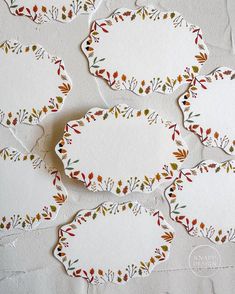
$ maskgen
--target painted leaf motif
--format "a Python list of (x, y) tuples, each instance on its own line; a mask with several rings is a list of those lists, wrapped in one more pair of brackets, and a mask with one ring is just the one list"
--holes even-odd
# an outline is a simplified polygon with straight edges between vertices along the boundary
[(184, 160), (187, 156), (188, 155), (188, 151), (183, 149), (178, 149), (178, 150), (177, 152), (173, 152), (173, 153), (176, 157), (176, 158), (180, 160), (178, 161), (182, 161), (180, 162), (184, 161)]
[[(190, 83), (207, 59), (209, 52), (202, 38), (202, 33), (199, 27), (189, 24), (179, 13), (173, 12), (160, 12), (159, 10), (149, 7), (144, 7), (134, 10), (118, 9), (109, 18), (94, 21), (89, 35), (83, 43), (82, 48), (88, 59), (90, 72), (94, 75), (104, 79), (113, 90), (128, 90), (133, 92), (138, 95), (147, 95), (154, 92), (158, 92), (168, 94), (176, 90), (181, 84)], [(156, 46), (152, 50), (151, 58), (155, 61), (154, 64), (159, 64), (158, 68), (163, 68), (162, 61), (171, 58), (165, 55), (167, 50), (165, 50), (166, 46), (182, 51), (193, 46), (196, 47), (191, 51), (192, 59), (187, 60), (186, 56), (182, 61), (182, 72), (177, 71), (170, 76), (160, 70), (155, 71), (154, 67), (149, 66), (149, 78), (144, 77), (142, 69), (145, 65), (140, 62), (149, 58), (147, 53), (144, 59), (138, 55), (146, 49), (136, 45), (130, 56), (122, 53), (122, 59), (124, 59), (123, 66), (119, 68), (120, 61), (116, 58), (118, 60), (112, 60), (112, 56), (118, 56), (118, 52), (113, 54), (115, 50), (120, 51), (119, 44), (123, 46), (127, 43), (125, 37), (132, 43), (141, 38), (143, 44), (149, 43), (145, 38), (149, 33), (155, 39), (152, 43)], [(157, 38), (158, 34), (154, 32), (158, 29), (158, 23), (167, 23), (173, 36), (164, 39), (165, 35), (163, 31), (161, 40)], [(148, 26), (145, 33), (140, 36), (139, 31), (131, 28), (140, 22), (143, 28), (146, 23), (151, 23), (152, 28)], [(172, 45), (170, 41), (175, 39), (174, 33), (176, 28), (181, 32), (183, 36), (187, 34), (189, 38), (182, 38), (182, 41), (175, 42)], [(108, 43), (109, 39), (113, 45), (112, 54), (107, 49), (102, 51), (104, 38)], [(118, 33), (115, 34), (114, 31), (109, 29), (111, 26), (116, 28)], [(177, 34), (177, 39), (181, 39), (181, 34)], [(185, 44), (176, 49), (177, 44)], [(128, 52), (128, 48), (124, 48), (123, 53)], [(116, 64), (116, 68), (109, 64)], [(187, 44), (188, 40), (190, 40), (190, 44)], [(147, 63), (151, 65), (151, 60)]]
[[(220, 163), (212, 161), (203, 161), (194, 168), (190, 169), (182, 169), (172, 185), (166, 189), (165, 196), (170, 206), (170, 215), (172, 219), (182, 224), (190, 235), (198, 237), (203, 237), (208, 239), (215, 243), (222, 244), (226, 242), (235, 242), (235, 229), (231, 212), (234, 204), (231, 197), (233, 189), (233, 184), (235, 173), (235, 161), (227, 161)], [(200, 210), (195, 213), (195, 205), (202, 206), (202, 204), (209, 208), (213, 207), (211, 214), (208, 214), (207, 210)], [(219, 191), (222, 182), (225, 184), (222, 201)], [(225, 208), (228, 212), (228, 216), (226, 225), (223, 221)], [(170, 236), (168, 233), (161, 236), (167, 241)], [(210, 193), (204, 192), (206, 191), (205, 186), (210, 187)]]
[(40, 1), (29, 2), (25, 0), (10, 0), (6, 1), (12, 14), (19, 16), (24, 16), (30, 19), (38, 24), (46, 23), (50, 21), (69, 22), (74, 19), (77, 15), (85, 13), (89, 13), (95, 9), (96, 0), (91, 0), (69, 1), (65, 2), (65, 4), (61, 6), (57, 0), (50, 4), (49, 2), (42, 5)]
[[(79, 211), (73, 222), (62, 227), (59, 232), (59, 240), (54, 252), (56, 258), (64, 264), (68, 275), (75, 277), (84, 278), (87, 282), (97, 285), (108, 282), (119, 283), (127, 283), (131, 278), (148, 276), (156, 265), (166, 260), (169, 254), (170, 248), (170, 244), (174, 237), (173, 229), (168, 225), (159, 211), (152, 211), (143, 207), (137, 202), (116, 203), (106, 202), (91, 210), (85, 210)], [(116, 260), (120, 257), (115, 254), (115, 250), (113, 255), (103, 259), (97, 264), (94, 250), (81, 252), (84, 250), (89, 250), (86, 244), (87, 240), (88, 226), (84, 227), (85, 232), (80, 226), (86, 225), (93, 226), (93, 231), (98, 233), (94, 235), (95, 241), (95, 247), (105, 251), (107, 240), (115, 243), (116, 232), (118, 228), (115, 227), (118, 219), (121, 227), (123, 228), (119, 233), (124, 235), (126, 239), (130, 238), (128, 225), (124, 228), (126, 221), (130, 224), (130, 228), (136, 232), (131, 238), (136, 238), (140, 229), (138, 222), (139, 217), (149, 219), (148, 228), (151, 232), (145, 235), (146, 241), (150, 242), (151, 246), (142, 248), (145, 257), (144, 260), (139, 252), (138, 247), (132, 246), (131, 250), (137, 255), (135, 263), (129, 261), (128, 254), (122, 257), (127, 260), (119, 264), (119, 266), (113, 267), (113, 264), (117, 264)], [(98, 230), (96, 231), (96, 223), (102, 221), (104, 230), (107, 234), (101, 237)], [(86, 259), (86, 254), (93, 262), (87, 265), (83, 260), (84, 254)], [(114, 237), (110, 239), (110, 227)], [(158, 224), (157, 219), (161, 216), (161, 223)], [(127, 244), (131, 242), (130, 239)]]
[[(215, 147), (223, 149), (227, 153), (232, 155), (235, 151), (234, 145), (233, 131), (229, 118), (233, 115), (232, 111), (234, 108), (234, 101), (231, 97), (233, 92), (233, 83), (231, 80), (235, 74), (234, 70), (225, 67), (221, 67), (216, 69), (211, 73), (207, 75), (199, 76), (198, 75), (190, 79), (190, 86), (187, 92), (182, 95), (179, 100), (179, 104), (184, 116), (184, 126), (190, 131), (197, 135), (202, 143), (204, 145), (208, 147)], [(218, 125), (218, 129), (216, 126), (218, 123), (217, 117), (219, 117), (223, 115), (224, 122), (222, 127)], [(199, 61), (207, 58), (207, 55), (198, 55), (196, 56)], [(227, 103), (221, 102), (221, 92), (224, 92), (224, 100)], [(225, 110), (224, 106), (230, 105), (230, 107)], [(210, 105), (210, 107), (205, 107), (205, 105)], [(224, 116), (225, 111), (228, 115)], [(220, 104), (220, 108), (216, 106)], [(231, 114), (227, 112), (231, 110)]]
[[(66, 124), (64, 133), (62, 138), (56, 147), (56, 152), (64, 164), (64, 168), (67, 175), (71, 178), (81, 180), (86, 188), (94, 192), (99, 191), (108, 191), (120, 196), (124, 196), (132, 192), (137, 191), (145, 193), (150, 193), (160, 184), (165, 181), (171, 180), (179, 169), (181, 164), (186, 158), (188, 154), (187, 146), (181, 137), (180, 131), (175, 123), (165, 121), (152, 109), (137, 110), (125, 104), (120, 104), (107, 109), (103, 109), (95, 108), (88, 111), (81, 119), (69, 122)], [(132, 156), (129, 149), (130, 154), (124, 162), (123, 155), (117, 147), (119, 143), (115, 143), (117, 138), (125, 144), (129, 141), (140, 153), (136, 162), (136, 168), (130, 163), (128, 158)], [(158, 147), (159, 139), (156, 131), (152, 132), (151, 140), (155, 140), (157, 148), (151, 149), (153, 145), (149, 145), (146, 140), (139, 141), (139, 136), (144, 138), (149, 130), (157, 130), (162, 127), (162, 136), (169, 137), (169, 143), (157, 152), (162, 152), (161, 160), (158, 156), (156, 150)], [(88, 143), (82, 141), (87, 140), (86, 133), (90, 134), (88, 128), (92, 128), (99, 124), (104, 126), (103, 130), (100, 134), (96, 130), (96, 140), (91, 136)], [(136, 170), (142, 159), (142, 154), (145, 154), (145, 158), (150, 157), (144, 171), (136, 177)], [(83, 159), (84, 157), (83, 152), (90, 154), (90, 159), (85, 168)], [(152, 172), (151, 163), (156, 155), (155, 168)], [(137, 131), (132, 121), (136, 120), (140, 123)], [(120, 166), (126, 166), (125, 174), (120, 171)], [(78, 148), (70, 148), (77, 146), (86, 146), (86, 149), (81, 148), (77, 153)], [(99, 157), (91, 158), (96, 154), (97, 150), (101, 150)], [(96, 162), (96, 168), (89, 164), (94, 161)], [(109, 172), (103, 172), (104, 164)], [(111, 147), (106, 147), (109, 142), (113, 142)], [(120, 161), (113, 160), (118, 156)], [(125, 130), (121, 131), (125, 124)], [(100, 139), (108, 137), (107, 140)]]

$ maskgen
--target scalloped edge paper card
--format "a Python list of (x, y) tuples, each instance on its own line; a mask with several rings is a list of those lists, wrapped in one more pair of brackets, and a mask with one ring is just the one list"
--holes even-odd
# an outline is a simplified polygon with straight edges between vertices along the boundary
[(234, 220), (235, 200), (234, 202), (235, 190), (234, 182), (235, 176), (235, 161), (227, 161), (222, 163), (218, 163), (213, 161), (203, 161), (197, 167), (190, 169), (182, 169), (179, 174), (178, 178), (174, 182), (166, 191), (165, 194), (170, 206), (170, 215), (173, 220), (183, 224), (189, 234), (193, 236), (202, 237), (206, 238), (215, 243), (221, 244), (227, 242), (235, 242), (235, 225)]
[(67, 193), (61, 181), (61, 177), (58, 171), (54, 169), (48, 169), (42, 159), (35, 155), (22, 153), (13, 148), (5, 148), (0, 151), (0, 172), (1, 176), (0, 181), (1, 190), (0, 195), (0, 230), (7, 231), (14, 229), (20, 229), (29, 230), (33, 229), (42, 222), (55, 219), (61, 206), (67, 200)]
[(121, 284), (128, 282), (131, 278), (148, 276), (152, 271), (156, 265), (164, 261), (169, 257), (170, 245), (174, 237), (174, 231), (164, 219), (163, 215), (157, 210), (150, 210), (142, 206), (138, 202), (116, 203), (106, 202), (91, 210), (82, 210), (78, 213), (73, 222), (62, 227), (59, 231), (59, 242), (55, 249), (54, 254), (57, 259), (63, 263), (68, 275), (75, 277), (80, 277), (86, 279), (88, 283), (97, 284), (102, 284), (106, 282), (111, 282)]
[(184, 126), (189, 130), (198, 135), (201, 141), (205, 146), (212, 147), (218, 147), (222, 149), (227, 153), (233, 155), (235, 154), (235, 134), (234, 127), (235, 121), (234, 117), (235, 103), (235, 99), (234, 95), (235, 91), (235, 71), (226, 67), (220, 67), (209, 74), (204, 76), (198, 76), (194, 78), (187, 92), (179, 98), (179, 104), (184, 116)]
[(122, 8), (115, 11), (109, 18), (97, 20), (92, 24), (89, 36), (82, 44), (82, 50), (88, 59), (90, 72), (97, 77), (101, 77), (115, 90), (129, 90), (138, 95), (146, 95), (153, 92), (157, 92), (167, 94), (171, 93), (181, 85), (190, 82), (192, 76), (197, 75), (201, 67), (207, 59), (209, 52), (202, 38), (202, 33), (199, 27), (188, 23), (178, 12), (162, 12), (151, 7), (142, 7), (135, 10)]
[(41, 1), (35, 0), (37, 1), (25, 0), (5, 0), (8, 6), (10, 11), (13, 15), (20, 16), (24, 16), (30, 19), (36, 23), (41, 24), (46, 23), (52, 21), (58, 21), (63, 23), (70, 22), (80, 14), (86, 14), (90, 13), (96, 9), (95, 4), (96, 0), (73, 0), (67, 1), (57, 0), (51, 1), (45, 0)]
[(93, 108), (82, 118), (78, 120), (68, 122), (65, 127), (64, 135), (56, 147), (56, 152), (63, 162), (66, 175), (72, 178), (82, 181), (87, 188), (93, 191), (108, 191), (120, 196), (133, 192), (137, 192), (150, 193), (159, 186), (162, 182), (173, 179), (175, 173), (188, 155), (188, 150), (186, 144), (182, 138), (177, 124), (162, 119), (154, 109), (147, 109), (137, 110), (124, 104), (120, 104), (109, 109)]
[(62, 108), (65, 99), (71, 89), (72, 85), (71, 81), (65, 70), (64, 62), (60, 58), (50, 55), (41, 45), (35, 44), (26, 46), (14, 40), (9, 40), (0, 44), (0, 57), (1, 61), (0, 74), (0, 124), (10, 127), (19, 123), (34, 124), (38, 124), (47, 114), (56, 112)]

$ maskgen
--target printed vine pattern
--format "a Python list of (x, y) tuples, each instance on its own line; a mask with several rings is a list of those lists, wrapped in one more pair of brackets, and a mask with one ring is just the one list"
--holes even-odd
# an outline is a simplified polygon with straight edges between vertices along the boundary
[(47, 59), (49, 63), (53, 63), (55, 66), (55, 75), (59, 76), (62, 82), (58, 86), (58, 95), (55, 95), (55, 93), (50, 93), (56, 97), (48, 97), (48, 105), (42, 105), (42, 107), (38, 109), (34, 108), (30, 109), (19, 109), (16, 113), (10, 112), (5, 112), (0, 106), (0, 124), (8, 127), (12, 127), (18, 124), (24, 123), (29, 124), (38, 124), (46, 115), (50, 113), (54, 113), (58, 111), (62, 108), (64, 101), (66, 97), (69, 93), (71, 89), (72, 85), (71, 81), (65, 70), (65, 67), (63, 62), (60, 58), (52, 56), (47, 53), (44, 48), (39, 45), (33, 45), (25, 46), (17, 41), (9, 40), (0, 44), (0, 52), (7, 55), (14, 54), (18, 55), (25, 54), (31, 54), (35, 55), (35, 60)]
[[(88, 111), (86, 115), (79, 120), (68, 122), (65, 127), (63, 137), (57, 145), (56, 148), (56, 152), (63, 162), (66, 175), (67, 175), (71, 178), (80, 180), (84, 183), (85, 187), (94, 192), (101, 191), (106, 191), (111, 192), (119, 196), (124, 196), (132, 192), (137, 192), (150, 193), (162, 182), (173, 179), (175, 174), (184, 160), (187, 158), (189, 152), (185, 142), (182, 139), (179, 128), (178, 128), (177, 124), (162, 120), (155, 110), (147, 109), (141, 110), (137, 110), (124, 104), (120, 104), (108, 109), (95, 108)], [(93, 170), (87, 174), (80, 170), (79, 163), (79, 158), (72, 159), (68, 153), (67, 146), (73, 144), (72, 136), (79, 135), (83, 132), (83, 127), (89, 123), (101, 120), (105, 122), (108, 119), (116, 119), (120, 120), (125, 119), (129, 120), (134, 119), (143, 119), (149, 125), (156, 124), (154, 125), (163, 124), (175, 145), (175, 149), (170, 156), (172, 158), (172, 162), (168, 163), (161, 167), (156, 167), (156, 174), (151, 176), (143, 175), (143, 178), (139, 178), (134, 175), (132, 177), (125, 179), (114, 179), (110, 177), (105, 178), (100, 174), (94, 174)]]
[(20, 16), (24, 16), (39, 24), (42, 24), (50, 21), (69, 22), (73, 20), (77, 15), (92, 12), (95, 8), (95, 4), (96, 0), (75, 0), (65, 1), (64, 4), (56, 3), (58, 1), (54, 1), (53, 0), (54, 4), (42, 5), (41, 6), (40, 1), (35, 1), (30, 5), (21, 0), (5, 0), (9, 7), (10, 11), (13, 15)]
[(192, 169), (185, 169), (181, 170), (178, 177), (170, 187), (166, 190), (165, 195), (169, 203), (170, 207), (170, 214), (172, 219), (182, 224), (190, 235), (198, 237), (203, 237), (208, 239), (215, 243), (222, 244), (228, 242), (235, 242), (235, 227), (231, 227), (230, 229), (226, 230), (221, 229), (212, 225), (205, 224), (203, 220), (187, 216), (185, 213), (186, 204), (180, 202), (178, 195), (184, 188), (185, 183), (189, 182), (193, 182), (194, 176), (195, 178), (198, 174), (207, 173), (218, 173), (224, 171), (227, 173), (235, 173), (235, 161), (228, 161), (221, 163), (217, 163), (213, 161), (202, 161), (199, 165)]
[[(208, 50), (203, 40), (201, 29), (194, 25), (190, 24), (179, 14), (175, 12), (161, 12), (157, 9), (142, 7), (136, 10), (120, 9), (114, 12), (109, 18), (95, 21), (92, 25), (90, 33), (87, 39), (83, 42), (82, 47), (83, 51), (88, 59), (90, 72), (94, 75), (102, 78), (107, 81), (110, 87), (115, 90), (129, 90), (138, 95), (146, 95), (153, 92), (167, 93), (171, 93), (184, 83), (189, 83), (198, 73), (200, 69), (207, 59), (209, 54)], [(99, 46), (101, 36), (105, 34), (109, 34), (109, 28), (122, 22), (146, 21), (150, 20), (154, 22), (171, 20), (173, 28), (179, 28), (187, 29), (189, 33), (194, 35), (194, 42), (198, 51), (195, 56), (195, 64), (185, 66), (185, 70), (176, 77), (167, 77), (163, 80), (159, 77), (154, 77), (150, 80), (138, 80), (133, 76), (127, 76), (127, 74), (123, 72), (119, 72), (118, 69), (112, 72), (103, 66), (103, 62), (105, 61), (105, 56), (96, 56), (96, 47)]]
[[(214, 83), (218, 80), (231, 80), (231, 81), (235, 79), (235, 71), (231, 69), (225, 67), (221, 67), (214, 70), (211, 74), (203, 76), (199, 76), (195, 77), (191, 80), (191, 84), (188, 90), (185, 94), (181, 96), (179, 100), (179, 104), (184, 116), (184, 126), (189, 130), (197, 135), (200, 139), (203, 145), (210, 147), (217, 147), (223, 149), (227, 153), (233, 155), (235, 150), (235, 138), (231, 138), (226, 134), (210, 128), (208, 128), (200, 124), (200, 117), (202, 114), (194, 112), (193, 107), (193, 102), (197, 99), (203, 99), (203, 97), (200, 98), (198, 95), (198, 90), (207, 90), (209, 84)], [(233, 107), (232, 105), (229, 106)]]
[[(166, 222), (161, 212), (147, 209), (137, 202), (128, 202), (120, 204), (118, 203), (105, 202), (92, 210), (83, 210), (78, 213), (73, 222), (62, 227), (59, 231), (59, 240), (54, 252), (56, 258), (63, 263), (68, 274), (72, 277), (79, 277), (83, 278), (88, 282), (94, 284), (102, 284), (106, 282), (110, 282), (122, 284), (128, 282), (131, 278), (148, 276), (156, 265), (164, 261), (169, 257), (170, 245), (174, 237), (174, 233), (173, 231)], [(138, 264), (123, 265), (123, 268), (116, 271), (112, 270), (111, 265), (109, 270), (107, 271), (101, 268), (81, 268), (79, 264), (79, 255), (73, 258), (68, 253), (70, 243), (70, 239), (79, 235), (79, 227), (88, 222), (95, 222), (98, 218), (103, 217), (107, 218), (107, 225), (108, 223), (108, 218), (114, 215), (127, 213), (130, 210), (136, 218), (139, 214), (144, 214), (148, 217), (153, 217), (156, 222), (156, 233), (161, 235), (161, 245), (156, 248), (154, 252), (149, 252), (150, 256), (149, 260), (140, 260)]]
[(30, 161), (34, 170), (41, 169), (47, 169), (48, 173), (48, 175), (51, 179), (51, 183), (53, 194), (51, 197), (51, 205), (45, 205), (39, 212), (34, 215), (30, 215), (30, 213), (23, 215), (18, 214), (14, 214), (10, 217), (4, 216), (0, 216), (0, 230), (8, 231), (13, 229), (17, 229), (32, 230), (42, 222), (52, 220), (56, 217), (61, 206), (63, 205), (67, 198), (67, 193), (61, 181), (61, 177), (59, 172), (55, 169), (48, 169), (45, 165), (42, 159), (32, 154), (23, 154), (15, 149), (13, 148), (5, 148), (0, 151), (0, 160), (17, 162)]

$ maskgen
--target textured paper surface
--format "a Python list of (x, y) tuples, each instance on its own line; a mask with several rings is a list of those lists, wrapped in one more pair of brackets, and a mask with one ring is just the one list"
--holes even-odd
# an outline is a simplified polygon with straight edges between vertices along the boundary
[(120, 196), (133, 192), (138, 192), (149, 193), (153, 191), (162, 183), (173, 179), (175, 173), (188, 156), (188, 149), (185, 143), (182, 139), (179, 128), (175, 123), (162, 119), (158, 114), (156, 110), (150, 109), (135, 109), (125, 104), (120, 104), (108, 109), (92, 108), (84, 117), (79, 120), (68, 122), (65, 127), (63, 137), (56, 146), (56, 153), (63, 161), (65, 172), (70, 178), (77, 179), (83, 182), (85, 186), (93, 192), (100, 191), (108, 191)]
[(77, 15), (82, 14), (87, 14), (91, 12), (95, 9), (96, 0), (76, 0), (72, 1), (72, 0), (68, 1), (60, 0), (53, 1), (43, 0), (37, 0), (32, 2), (31, 0), (5, 0), (9, 7), (10, 12), (14, 15), (19, 16), (24, 16), (39, 24), (45, 23), (50, 21), (69, 22), (73, 20)]
[(1, 60), (0, 75), (0, 124), (10, 127), (20, 123), (37, 124), (48, 114), (57, 112), (63, 105), (65, 99), (71, 88), (71, 81), (65, 70), (65, 67), (62, 59), (52, 56), (40, 45), (35, 44), (29, 45), (25, 45), (13, 40), (4, 41), (0, 46), (0, 56)]
[(40, 222), (52, 220), (57, 216), (60, 206), (67, 200), (67, 193), (61, 181), (60, 173), (55, 169), (48, 169), (43, 161), (39, 157), (32, 154), (26, 155), (12, 148), (5, 148), (0, 151), (0, 172), (1, 176), (0, 181), (1, 190), (0, 197), (0, 230), (24, 229), (29, 230), (34, 229)]
[[(151, 7), (142, 7), (136, 10), (125, 8), (118, 9), (108, 18), (95, 21), (92, 25), (89, 37), (82, 43), (82, 48), (89, 61), (89, 68), (92, 74), (98, 77), (102, 77), (114, 90), (129, 90), (139, 95), (145, 95), (154, 92), (166, 93), (171, 93), (181, 85), (188, 82), (195, 75), (197, 75), (201, 67), (207, 59), (209, 52), (202, 38), (202, 33), (200, 28), (187, 22), (178, 12), (163, 12)], [(175, 58), (175, 52), (177, 52), (177, 58)]]
[(203, 161), (196, 167), (192, 169), (184, 169), (180, 171), (179, 175), (172, 185), (166, 190), (165, 194), (170, 206), (170, 210), (171, 218), (176, 221), (183, 224), (190, 235), (207, 238), (216, 243), (222, 244), (226, 242), (235, 242), (235, 233), (234, 216), (233, 212), (235, 207), (234, 195), (235, 161), (229, 161), (222, 163), (217, 163), (213, 161)]
[(184, 124), (187, 129), (198, 135), (202, 143), (206, 146), (219, 147), (229, 154), (234, 155), (235, 149), (234, 111), (235, 109), (235, 71), (229, 68), (222, 67), (216, 69), (210, 74), (203, 76), (197, 76), (192, 82), (187, 92), (179, 98), (179, 104), (183, 112), (184, 118)]
[(150, 211), (137, 202), (128, 202), (121, 204), (109, 202), (105, 202), (93, 210), (82, 210), (76, 216), (73, 222), (62, 227), (59, 231), (59, 242), (54, 252), (56, 258), (63, 263), (68, 274), (73, 277), (82, 277), (88, 282), (94, 284), (102, 284), (106, 282), (111, 282), (119, 284), (123, 284), (135, 277), (144, 277), (148, 276), (156, 265), (164, 261), (169, 257), (170, 245), (174, 237), (173, 229), (166, 223), (163, 216), (158, 210), (154, 211)]

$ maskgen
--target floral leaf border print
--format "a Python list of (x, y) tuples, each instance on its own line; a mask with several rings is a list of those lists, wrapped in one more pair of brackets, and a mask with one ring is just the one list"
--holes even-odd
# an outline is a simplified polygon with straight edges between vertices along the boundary
[[(154, 109), (147, 109), (137, 110), (125, 104), (120, 104), (108, 109), (95, 108), (88, 111), (83, 118), (73, 121), (67, 123), (65, 127), (63, 136), (55, 148), (57, 154), (63, 162), (66, 175), (73, 179), (77, 179), (83, 182), (86, 188), (94, 192), (99, 191), (108, 191), (120, 196), (124, 196), (132, 192), (150, 193), (155, 190), (157, 186), (166, 181), (173, 179), (180, 166), (188, 156), (188, 149), (186, 144), (182, 138), (177, 124), (168, 121), (164, 121)], [(73, 136), (81, 136), (88, 126), (97, 123), (105, 124), (109, 120), (120, 120), (120, 125), (123, 120), (139, 120), (143, 126), (151, 127), (163, 127), (173, 144), (169, 157), (171, 157), (170, 162), (164, 162), (163, 166), (156, 167), (155, 173), (150, 175), (144, 174), (141, 177), (133, 174), (131, 177), (123, 178), (119, 178), (119, 174), (115, 179), (109, 175), (109, 177), (102, 175), (102, 167), (100, 172), (96, 174), (94, 170), (84, 171), (80, 164), (79, 153), (72, 156), (68, 150), (73, 143)]]
[[(105, 202), (94, 209), (88, 210), (83, 210), (79, 211), (72, 223), (71, 223), (60, 228), (59, 233), (59, 240), (54, 251), (55, 257), (61, 262), (62, 262), (69, 276), (83, 278), (89, 283), (97, 285), (109, 282), (120, 284), (124, 284), (132, 278), (139, 277), (145, 277), (149, 275), (157, 264), (165, 261), (169, 256), (171, 243), (174, 238), (174, 231), (168, 224), (159, 210), (150, 210), (142, 206), (137, 202), (133, 202), (119, 203)], [(71, 239), (76, 239), (77, 233), (80, 234), (79, 228), (89, 223), (93, 223), (94, 229), (97, 220), (102, 219), (106, 222), (102, 224), (105, 231), (105, 224), (110, 225), (109, 219), (123, 214), (130, 214), (130, 222), (135, 222), (135, 219), (141, 215), (141, 217), (153, 218), (156, 226), (156, 230), (155, 234), (159, 235), (159, 242), (153, 252), (145, 252), (149, 256), (148, 260), (142, 260), (140, 255), (136, 256), (140, 258), (139, 263), (123, 264), (123, 268), (117, 269), (112, 268), (112, 259), (110, 259), (110, 264), (105, 266), (108, 270), (94, 266), (90, 268), (80, 265), (80, 258), (77, 253), (70, 250), (70, 243)], [(85, 244), (81, 244), (83, 248), (86, 248)], [(114, 254), (112, 258), (119, 258)], [(79, 238), (76, 242), (81, 242)], [(115, 253), (115, 248), (112, 249)]]
[[(45, 169), (47, 173), (51, 180), (51, 185), (53, 192), (51, 196), (51, 203), (43, 207), (36, 213), (32, 215), (29, 212), (23, 215), (16, 213), (9, 217), (2, 215), (0, 217), (0, 231), (7, 231), (15, 229), (32, 230), (42, 222), (51, 220), (55, 219), (61, 206), (64, 204), (67, 198), (67, 192), (61, 181), (61, 176), (58, 170), (46, 167), (42, 159), (35, 155), (31, 154), (23, 154), (15, 149), (8, 147), (0, 150), (0, 161), (9, 161), (15, 164), (24, 164), (25, 161), (29, 162), (35, 172), (39, 169)], [(32, 197), (36, 196), (32, 194)], [(47, 192), (50, 193), (50, 191)]]
[[(198, 215), (189, 215), (186, 211), (188, 204), (181, 201), (180, 196), (181, 191), (183, 191), (186, 184), (189, 184), (193, 182), (197, 176), (205, 174), (217, 174), (223, 172), (226, 174), (235, 174), (235, 161), (227, 161), (220, 163), (214, 161), (208, 160), (202, 162), (194, 168), (190, 169), (183, 169), (180, 171), (178, 176), (170, 187), (166, 188), (165, 195), (170, 207), (170, 215), (173, 220), (183, 225), (188, 233), (192, 236), (197, 237), (202, 237), (206, 238), (215, 243), (222, 244), (228, 242), (235, 242), (235, 226), (231, 224), (231, 228), (220, 228), (221, 223), (215, 224), (210, 223), (204, 219), (198, 218)], [(214, 197), (222, 197), (222, 195), (216, 195), (212, 192), (208, 195), (203, 195), (205, 196), (212, 197), (211, 202)], [(190, 194), (186, 196), (190, 198)], [(231, 192), (231, 198), (233, 195)], [(224, 201), (224, 202), (226, 206), (226, 201)]]
[(58, 21), (63, 23), (70, 22), (80, 14), (87, 14), (95, 10), (97, 0), (76, 0), (64, 1), (64, 4), (57, 4), (56, 1), (48, 1), (49, 3), (45, 5), (41, 5), (39, 1), (35, 1), (31, 4), (24, 3), (24, 0), (5, 0), (8, 6), (10, 11), (13, 15), (20, 16), (24, 16), (28, 18), (38, 24), (42, 24), (51, 21)]
[[(208, 86), (211, 86), (218, 81), (232, 81), (235, 77), (235, 71), (229, 68), (225, 67), (221, 67), (216, 69), (208, 75), (194, 77), (191, 82), (190, 86), (186, 93), (181, 96), (179, 100), (179, 104), (184, 116), (184, 124), (185, 128), (197, 135), (202, 143), (204, 145), (208, 147), (217, 147), (223, 149), (227, 153), (232, 155), (235, 154), (235, 137), (233, 138), (229, 137), (226, 133), (226, 131), (223, 132), (207, 127), (200, 122), (201, 117), (204, 113), (195, 113), (194, 108), (194, 102), (201, 99), (201, 103), (203, 103), (203, 93), (199, 95), (197, 91), (207, 91)], [(234, 105), (229, 104), (229, 108), (230, 107), (234, 108)], [(222, 103), (226, 102), (221, 100), (221, 104)]]
[[(177, 12), (162, 12), (156, 9), (149, 7), (142, 7), (134, 10), (123, 8), (116, 10), (110, 17), (103, 19), (94, 21), (91, 27), (90, 34), (85, 40), (82, 45), (82, 49), (88, 60), (90, 72), (95, 76), (104, 79), (113, 90), (129, 90), (138, 95), (143, 96), (155, 92), (166, 94), (171, 93), (184, 83), (190, 83), (190, 82), (194, 76), (198, 75), (201, 68), (208, 58), (209, 52), (203, 40), (201, 29), (195, 25), (190, 24)], [(144, 77), (141, 81), (133, 75), (128, 74), (118, 69), (118, 67), (114, 70), (105, 65), (106, 56), (98, 56), (98, 52), (96, 55), (96, 48), (102, 45), (101, 37), (110, 35), (110, 27), (121, 24), (126, 22), (127, 24), (136, 22), (137, 21), (142, 22), (146, 21), (159, 22), (161, 21), (170, 23), (174, 29), (186, 29), (189, 34), (193, 34), (194, 38), (195, 54), (193, 64), (185, 64), (185, 69), (173, 76), (166, 76), (162, 77), (158, 76), (154, 76), (149, 80)], [(136, 65), (138, 67), (138, 61)]]
[(20, 109), (14, 113), (10, 109), (4, 110), (0, 104), (0, 124), (9, 127), (13, 127), (20, 123), (31, 124), (35, 125), (39, 123), (46, 115), (51, 113), (55, 113), (61, 109), (63, 105), (65, 99), (71, 90), (72, 84), (70, 78), (65, 70), (65, 66), (62, 59), (51, 55), (40, 45), (36, 44), (29, 45), (27, 46), (23, 45), (17, 41), (12, 40), (8, 40), (0, 44), (0, 52), (4, 55), (9, 58), (10, 55), (25, 55), (27, 58), (27, 54), (32, 54), (34, 57), (36, 62), (40, 62), (40, 60), (46, 60), (54, 66), (54, 72), (55, 76), (58, 76), (60, 81), (57, 86), (57, 93), (51, 93), (51, 97), (48, 97), (48, 102), (39, 108), (35, 107), (28, 109), (22, 105), (22, 109)]

